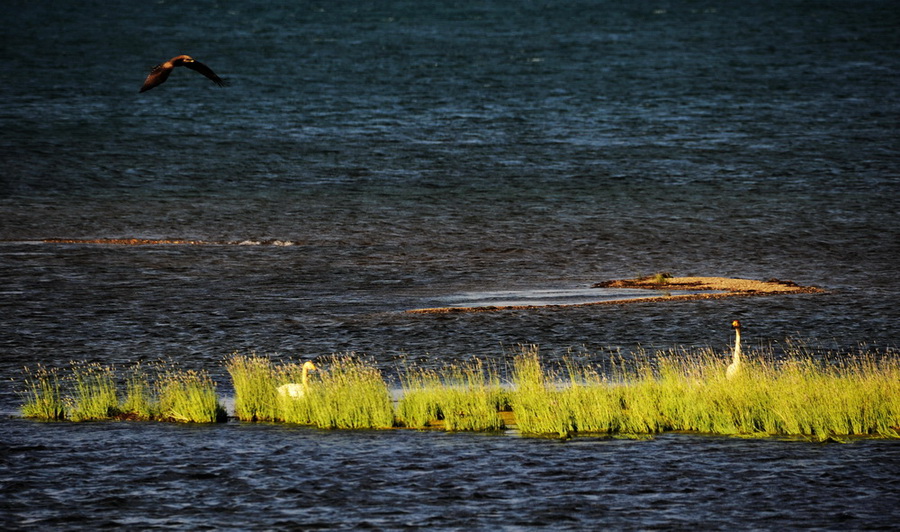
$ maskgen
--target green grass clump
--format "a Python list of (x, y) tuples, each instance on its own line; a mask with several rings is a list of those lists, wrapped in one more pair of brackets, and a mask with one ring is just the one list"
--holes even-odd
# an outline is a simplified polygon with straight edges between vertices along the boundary
[(607, 377), (589, 369), (569, 364), (569, 381), (565, 382), (543, 368), (536, 352), (523, 354), (515, 360), (513, 405), (519, 429), (524, 433), (570, 435), (575, 433), (650, 434), (666, 431), (679, 431), (752, 436), (802, 436), (818, 440), (863, 435), (897, 438), (900, 425), (900, 363), (896, 358), (844, 357), (839, 364), (795, 355), (781, 361), (764, 354), (746, 361), (739, 378), (728, 380), (724, 373), (725, 358), (710, 351), (670, 353), (617, 366)]
[(188, 371), (170, 372), (164, 374), (158, 384), (159, 390), (159, 407), (160, 417), (167, 420), (182, 422), (209, 423), (226, 420), (227, 415), (223, 407), (219, 404), (216, 392), (216, 385), (205, 372), (189, 370)]
[(23, 416), (38, 419), (80, 421), (118, 419), (205, 422), (222, 421), (226, 419), (225, 410), (218, 404), (215, 383), (203, 372), (168, 370), (164, 372), (158, 367), (155, 381), (139, 363), (135, 365), (124, 380), (124, 397), (118, 383), (119, 379), (115, 368), (92, 363), (72, 362), (70, 366), (70, 376), (61, 377), (58, 369), (50, 370), (40, 367), (33, 373), (26, 368), (22, 410)]
[(399, 422), (408, 427), (423, 428), (438, 420), (443, 420), (443, 413), (442, 409), (444, 386), (440, 376), (436, 371), (418, 368), (407, 368), (402, 377), (403, 394), (397, 405), (397, 416)]
[[(566, 365), (569, 381), (567, 386), (560, 386), (558, 399), (567, 413), (564, 424), (560, 424), (553, 432), (561, 436), (567, 436), (573, 432), (598, 433), (612, 433), (620, 431), (623, 427), (622, 416), (622, 400), (619, 396), (619, 390), (595, 369), (577, 364), (570, 359), (566, 359)], [(528, 364), (539, 366), (539, 361), (528, 358)]]
[(227, 368), (232, 378), (235, 391), (235, 416), (243, 421), (273, 421), (312, 425), (322, 428), (356, 429), (371, 428), (385, 428), (393, 426), (394, 414), (389, 390), (379, 370), (353, 356), (333, 356), (326, 362), (327, 367), (309, 374), (309, 379), (301, 398), (277, 394), (277, 388), (286, 383), (302, 383), (303, 364), (292, 362), (276, 365), (268, 357), (233, 355), (227, 362)]
[(579, 366), (568, 359), (569, 382), (561, 384), (555, 393), (569, 421), (565, 432), (558, 432), (563, 437), (576, 432), (632, 435), (654, 433), (661, 430), (660, 418), (657, 414), (657, 395), (660, 391), (659, 383), (650, 377), (652, 368), (641, 361), (633, 362), (627, 367), (615, 364), (610, 374), (605, 376), (588, 367)]
[(125, 398), (120, 408), (122, 417), (141, 420), (150, 420), (160, 417), (159, 401), (148, 376), (142, 365), (138, 362), (130, 371), (125, 383)]
[(235, 395), (235, 416), (239, 419), (245, 421), (272, 421), (276, 419), (277, 415), (275, 383), (275, 369), (270, 358), (253, 355), (247, 356), (234, 354), (226, 362), (226, 368), (232, 378)]
[(98, 420), (107, 419), (119, 414), (119, 402), (117, 393), (115, 373), (111, 367), (94, 364), (72, 362), (72, 378), (74, 386), (74, 395), (69, 399), (68, 418), (73, 421)]
[(352, 356), (333, 356), (327, 364), (327, 370), (321, 370), (319, 377), (310, 384), (306, 395), (301, 402), (306, 402), (305, 410), (308, 414), (308, 422), (320, 428), (346, 429), (389, 428), (394, 425), (394, 415), (392, 401), (388, 387), (378, 369)]
[(513, 390), (511, 403), (519, 430), (525, 433), (540, 434), (555, 434), (565, 437), (575, 430), (572, 419), (571, 405), (567, 406), (553, 384), (557, 379), (557, 375), (544, 373), (536, 347), (524, 352), (513, 360)]
[(669, 279), (670, 279), (674, 276), (668, 272), (658, 272), (652, 276), (653, 283), (661, 285), (667, 284)]
[(60, 420), (66, 418), (66, 409), (61, 390), (59, 373), (58, 369), (49, 369), (38, 365), (36, 370), (32, 373), (27, 367), (25, 371), (25, 389), (21, 394), (23, 400), (22, 413), (24, 417), (51, 420)]
[(486, 369), (479, 359), (466, 364), (450, 366), (439, 372), (421, 369), (407, 369), (403, 379), (404, 394), (398, 404), (398, 419), (404, 426), (420, 428), (435, 425), (437, 421), (442, 421), (444, 429), (452, 431), (489, 431), (502, 429), (504, 425), (498, 412), (506, 406), (506, 398), (496, 370)]

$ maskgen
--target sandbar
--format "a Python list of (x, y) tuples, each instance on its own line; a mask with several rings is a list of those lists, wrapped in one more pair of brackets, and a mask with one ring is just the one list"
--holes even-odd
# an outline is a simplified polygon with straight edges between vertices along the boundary
[(661, 281), (652, 276), (643, 278), (611, 280), (594, 284), (591, 288), (630, 289), (644, 289), (656, 291), (689, 291), (690, 293), (655, 295), (654, 296), (575, 303), (571, 304), (541, 305), (477, 306), (434, 307), (408, 310), (405, 312), (428, 314), (451, 313), (484, 312), (545, 308), (562, 308), (604, 305), (616, 305), (655, 302), (664, 302), (775, 295), (823, 293), (824, 289), (814, 286), (802, 286), (792, 281), (783, 281), (775, 278), (764, 281), (749, 279), (717, 277), (667, 277)]
[(87, 239), (55, 238), (48, 238), (40, 241), (47, 244), (72, 244), (95, 245), (126, 246), (149, 246), (172, 245), (213, 246), (229, 245), (246, 246), (270, 246), (287, 247), (301, 244), (294, 241), (273, 239), (259, 240), (249, 239), (238, 241), (211, 241), (184, 239), (157, 239), (135, 238), (109, 238)]

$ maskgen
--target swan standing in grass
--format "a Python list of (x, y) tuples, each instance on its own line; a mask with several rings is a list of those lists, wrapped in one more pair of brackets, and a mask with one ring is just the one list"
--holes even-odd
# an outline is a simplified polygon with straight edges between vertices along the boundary
[(278, 395), (282, 397), (287, 397), (296, 399), (304, 396), (308, 387), (308, 375), (309, 371), (316, 371), (317, 368), (312, 361), (306, 361), (302, 367), (302, 375), (300, 383), (287, 383), (282, 385), (277, 388)]
[(741, 367), (741, 326), (739, 320), (733, 320), (732, 326), (735, 331), (735, 342), (733, 352), (733, 360), (726, 370), (726, 378), (731, 379), (735, 377), (740, 373)]

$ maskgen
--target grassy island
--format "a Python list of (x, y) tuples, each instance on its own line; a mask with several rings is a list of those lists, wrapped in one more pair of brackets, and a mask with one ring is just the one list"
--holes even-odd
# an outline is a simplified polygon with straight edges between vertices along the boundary
[[(277, 362), (266, 356), (233, 354), (224, 361), (234, 386), (234, 415), (238, 420), (295, 423), (329, 429), (379, 429), (402, 428), (460, 431), (491, 431), (514, 429), (522, 434), (567, 437), (577, 435), (637, 436), (672, 431), (756, 437), (783, 436), (822, 440), (861, 436), (900, 439), (900, 359), (892, 352), (815, 356), (801, 349), (782, 355), (761, 351), (750, 352), (739, 376), (728, 379), (725, 374), (727, 358), (710, 350), (675, 350), (609, 361), (602, 369), (570, 360), (552, 368), (543, 363), (536, 347), (516, 355), (504, 369), (480, 360), (436, 369), (401, 367), (399, 389), (392, 390), (375, 364), (350, 355), (337, 355), (315, 362), (319, 370), (309, 373), (297, 362)], [(51, 420), (137, 419), (188, 422), (225, 421), (225, 413), (216, 396), (216, 386), (206, 373), (134, 366), (120, 376), (112, 367), (73, 362), (67, 375), (56, 369), (25, 370), (22, 413), (27, 417)]]

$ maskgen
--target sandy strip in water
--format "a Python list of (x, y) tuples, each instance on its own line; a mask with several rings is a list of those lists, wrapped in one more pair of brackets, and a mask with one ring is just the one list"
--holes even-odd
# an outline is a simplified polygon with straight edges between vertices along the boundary
[(78, 244), (120, 245), (132, 246), (147, 245), (202, 245), (207, 242), (196, 240), (162, 239), (150, 239), (128, 238), (121, 239), (107, 238), (102, 239), (45, 239), (41, 241), (45, 243)]
[(282, 240), (256, 240), (248, 239), (240, 241), (212, 241), (177, 239), (153, 239), (129, 238), (75, 239), (49, 238), (41, 240), (42, 243), (53, 244), (79, 244), (102, 245), (131, 246), (168, 245), (223, 245), (256, 246), (268, 245), (277, 246), (291, 246), (298, 245), (298, 242)]
[(486, 306), (478, 307), (439, 307), (407, 310), (408, 313), (441, 313), (484, 312), (543, 308), (576, 307), (603, 305), (617, 305), (638, 303), (679, 301), (772, 295), (823, 293), (823, 289), (813, 286), (801, 286), (791, 281), (783, 281), (776, 279), (765, 281), (747, 279), (716, 277), (671, 277), (661, 284), (650, 278), (612, 280), (594, 284), (593, 288), (622, 288), (662, 290), (716, 290), (722, 292), (714, 293), (670, 295), (559, 305)]

